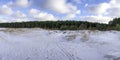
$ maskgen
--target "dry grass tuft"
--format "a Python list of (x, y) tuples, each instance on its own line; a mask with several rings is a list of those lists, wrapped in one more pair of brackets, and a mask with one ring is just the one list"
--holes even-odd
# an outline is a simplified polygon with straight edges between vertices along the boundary
[(91, 32), (85, 32), (85, 31), (81, 33), (81, 41), (84, 42), (88, 41), (89, 39), (89, 33)]
[(68, 41), (70, 41), (74, 40), (77, 36), (76, 34), (73, 34), (65, 36)]

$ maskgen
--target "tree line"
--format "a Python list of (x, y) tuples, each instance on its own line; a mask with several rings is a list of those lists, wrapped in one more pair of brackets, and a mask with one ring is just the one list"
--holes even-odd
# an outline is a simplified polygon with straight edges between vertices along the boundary
[(4, 23), (0, 23), (0, 27), (3, 28), (41, 28), (45, 29), (60, 30), (120, 30), (120, 18), (117, 18), (113, 19), (113, 20), (109, 22), (109, 24), (98, 23), (94, 23), (85, 21), (36, 21), (22, 22), (18, 22)]

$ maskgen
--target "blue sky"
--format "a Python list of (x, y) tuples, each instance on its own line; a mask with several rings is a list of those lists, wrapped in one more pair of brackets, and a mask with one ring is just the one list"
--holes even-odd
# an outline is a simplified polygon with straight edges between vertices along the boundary
[(106, 23), (113, 19), (113, 18), (118, 17), (120, 16), (120, 14), (117, 12), (120, 12), (120, 6), (119, 8), (120, 2), (120, 0), (0, 0), (0, 22), (14, 22), (18, 21), (16, 22), (25, 21), (34, 21), (36, 20), (40, 21), (53, 20), (57, 21), (55, 20), (71, 20), (84, 21), (95, 22)]

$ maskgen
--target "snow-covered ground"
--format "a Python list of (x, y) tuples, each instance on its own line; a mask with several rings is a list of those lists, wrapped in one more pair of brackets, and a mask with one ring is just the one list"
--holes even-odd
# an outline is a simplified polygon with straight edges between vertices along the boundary
[(1, 28), (0, 31), (0, 60), (120, 60), (120, 32), (116, 31), (91, 31), (87, 30), (69, 31), (49, 30), (37, 29), (9, 29)]

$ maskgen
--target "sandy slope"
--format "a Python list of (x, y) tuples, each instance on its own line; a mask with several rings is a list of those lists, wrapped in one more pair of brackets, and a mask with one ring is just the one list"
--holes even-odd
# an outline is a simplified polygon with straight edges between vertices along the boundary
[(120, 60), (120, 32), (114, 31), (89, 31), (85, 30), (81, 31), (56, 31), (58, 30), (51, 31), (39, 29), (0, 29), (0, 60)]

